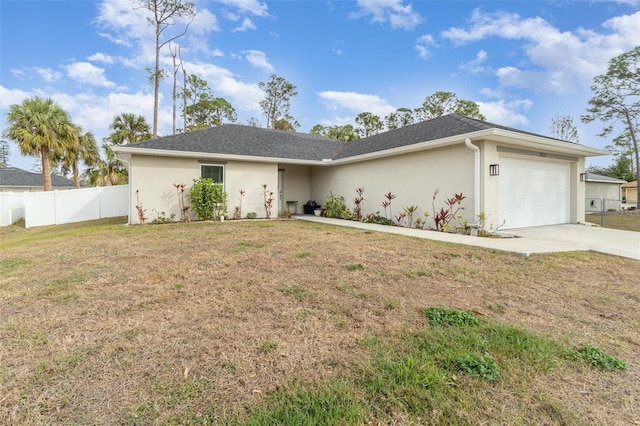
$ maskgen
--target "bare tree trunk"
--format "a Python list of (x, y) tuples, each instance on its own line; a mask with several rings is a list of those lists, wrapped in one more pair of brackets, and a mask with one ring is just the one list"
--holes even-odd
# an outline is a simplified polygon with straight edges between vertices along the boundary
[(160, 35), (158, 27), (157, 26), (156, 33), (155, 63), (155, 66), (153, 78), (154, 82), (154, 104), (153, 127), (153, 138), (157, 138), (158, 134), (157, 130), (158, 126), (158, 120), (159, 98), (159, 83), (160, 77), (159, 73), (160, 53), (159, 37)]
[(185, 69), (181, 59), (183, 74), (183, 128), (183, 132), (187, 132), (187, 102), (186, 98), (187, 88), (187, 73)]
[(172, 134), (176, 135), (176, 115), (177, 93), (177, 74), (179, 66), (176, 65), (176, 58), (178, 50), (174, 51), (171, 49), (171, 45), (169, 45), (169, 49), (172, 57), (173, 65), (173, 79), (172, 102)]
[[(638, 143), (635, 130), (634, 125), (629, 112), (627, 108), (624, 108), (624, 112), (626, 117), (631, 138), (633, 144), (635, 156), (635, 161), (636, 171), (640, 170), (640, 154), (638, 150)], [(640, 182), (640, 176), (638, 176), (640, 173), (636, 172), (636, 209), (640, 211), (640, 185), (637, 183)]]

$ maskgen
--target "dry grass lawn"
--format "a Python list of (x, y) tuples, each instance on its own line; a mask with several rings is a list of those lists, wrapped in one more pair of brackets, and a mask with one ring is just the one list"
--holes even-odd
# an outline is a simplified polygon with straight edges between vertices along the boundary
[[(558, 368), (538, 375), (516, 374), (496, 383), (478, 386), (475, 397), (480, 403), (468, 415), (478, 423), (554, 424), (548, 408), (569, 414), (557, 423), (624, 425), (640, 424), (640, 262), (592, 253), (565, 253), (526, 257), (483, 249), (292, 220), (128, 226), (112, 221), (31, 229), (0, 228), (0, 424), (194, 424), (208, 412), (209, 418), (240, 421), (271, 393), (297, 384), (310, 388), (337, 379), (355, 377), (357, 366), (371, 355), (363, 341), (373, 336), (388, 340), (427, 326), (421, 310), (432, 305), (479, 312), (483, 318), (520, 326), (552, 338), (568, 346), (592, 345), (629, 362), (628, 370), (612, 371), (584, 367)], [(402, 424), (411, 420), (400, 412), (396, 418), (371, 418), (371, 423)]]

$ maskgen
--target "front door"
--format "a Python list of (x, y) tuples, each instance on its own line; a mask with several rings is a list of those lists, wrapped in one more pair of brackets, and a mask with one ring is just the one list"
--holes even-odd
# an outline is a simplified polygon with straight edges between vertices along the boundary
[(279, 169), (278, 172), (278, 212), (279, 216), (281, 215), (285, 207), (284, 194), (284, 169)]

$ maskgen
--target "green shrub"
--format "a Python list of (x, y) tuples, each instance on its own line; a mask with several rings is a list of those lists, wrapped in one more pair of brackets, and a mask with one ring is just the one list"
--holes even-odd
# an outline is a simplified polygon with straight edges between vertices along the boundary
[(352, 212), (347, 208), (345, 204), (345, 200), (343, 196), (334, 195), (330, 190), (325, 207), (325, 216), (330, 218), (334, 218), (343, 219), (349, 220), (353, 218)]
[(482, 355), (472, 354), (468, 354), (459, 358), (455, 364), (458, 369), (474, 376), (483, 378), (489, 381), (496, 381), (500, 376), (500, 372), (494, 359), (489, 353), (486, 352)]
[(211, 178), (200, 178), (194, 180), (189, 193), (189, 198), (191, 203), (191, 207), (200, 220), (217, 220), (222, 215), (226, 216), (227, 206), (227, 193), (224, 192), (222, 184), (216, 183)]
[(480, 324), (479, 318), (475, 315), (468, 312), (438, 307), (429, 307), (424, 310), (425, 317), (429, 318), (432, 325), (453, 325), (464, 326), (462, 325), (476, 326)]
[(592, 366), (605, 369), (627, 369), (628, 365), (625, 361), (611, 355), (604, 353), (601, 349), (586, 345), (574, 351), (569, 349), (566, 353), (567, 358), (573, 360), (577, 360), (581, 359), (591, 364)]
[(394, 226), (397, 224), (394, 221), (383, 216), (381, 216), (379, 211), (378, 211), (374, 214), (372, 213), (363, 218), (362, 221), (364, 223), (369, 223)]

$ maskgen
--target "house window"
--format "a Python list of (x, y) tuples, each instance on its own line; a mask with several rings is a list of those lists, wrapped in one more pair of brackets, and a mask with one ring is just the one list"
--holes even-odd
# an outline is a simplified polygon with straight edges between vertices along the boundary
[(224, 184), (224, 166), (220, 165), (201, 165), (201, 178), (208, 178), (212, 179), (215, 183)]

